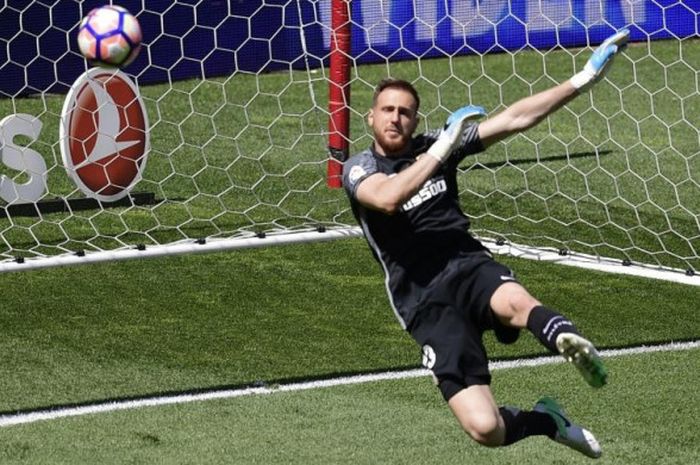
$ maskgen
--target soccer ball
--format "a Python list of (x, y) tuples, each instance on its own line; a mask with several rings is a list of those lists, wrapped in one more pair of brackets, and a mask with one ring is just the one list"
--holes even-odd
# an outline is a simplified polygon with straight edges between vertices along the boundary
[(140, 26), (137, 20), (129, 11), (122, 7), (114, 5), (106, 5), (92, 10), (81, 21), (77, 40), (81, 54), (96, 66), (123, 67), (131, 63), (139, 53), (142, 34)]

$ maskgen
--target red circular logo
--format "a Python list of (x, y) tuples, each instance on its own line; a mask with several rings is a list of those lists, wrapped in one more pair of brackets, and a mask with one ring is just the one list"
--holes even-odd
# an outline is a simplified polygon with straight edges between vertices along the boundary
[(135, 84), (122, 71), (92, 68), (76, 80), (66, 98), (63, 108), (60, 133), (62, 158), (68, 174), (84, 194), (102, 201), (115, 201), (125, 196), (141, 178), (149, 150), (149, 131), (146, 111)]

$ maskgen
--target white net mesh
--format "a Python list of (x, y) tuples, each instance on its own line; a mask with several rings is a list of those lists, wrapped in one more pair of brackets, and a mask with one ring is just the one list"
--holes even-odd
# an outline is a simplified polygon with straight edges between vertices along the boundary
[[(412, 80), (421, 93), (422, 130), (441, 126), (451, 111), (470, 102), (495, 113), (517, 100), (566, 79), (582, 68), (594, 44), (619, 27), (632, 26), (633, 41), (606, 80), (534, 129), (496, 145), (486, 153), (465, 160), (460, 178), (463, 204), (477, 234), (515, 242), (685, 269), (698, 269), (700, 165), (698, 74), (700, 70), (700, 44), (694, 37), (699, 15), (693, 5), (658, 1), (512, 2), (409, 2), (368, 0), (352, 2), (351, 153), (367, 148), (371, 140), (365, 120), (375, 82), (388, 75)], [(37, 138), (19, 135), (10, 140), (4, 120), (2, 180), (19, 185), (31, 180), (31, 170), (7, 163), (10, 151), (37, 152), (45, 164), (46, 187), (37, 204), (16, 200), (5, 205), (0, 223), (0, 258), (10, 260), (168, 244), (205, 238), (229, 238), (355, 226), (343, 191), (326, 188), (328, 117), (328, 45), (331, 32), (331, 1), (276, 1), (121, 2), (141, 21), (145, 46), (136, 61), (124, 70), (138, 86), (149, 119), (151, 148), (142, 179), (118, 205), (88, 201), (63, 168), (59, 127), (66, 90), (88, 66), (77, 52), (75, 36), (80, 18), (94, 5), (90, 2), (6, 2), (0, 8), (0, 70), (4, 83), (0, 90), (0, 115), (37, 118), (42, 125)]]

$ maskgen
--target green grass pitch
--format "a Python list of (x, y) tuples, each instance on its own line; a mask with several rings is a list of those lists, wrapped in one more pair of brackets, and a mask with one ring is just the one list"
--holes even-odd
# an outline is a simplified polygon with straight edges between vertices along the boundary
[[(331, 377), (346, 374), (418, 367), (420, 350), (400, 328), (388, 306), (379, 269), (361, 239), (324, 243), (95, 265), (3, 275), (4, 304), (0, 317), (0, 351), (3, 355), (0, 408), (2, 413), (198, 390)], [(114, 412), (0, 428), (0, 460), (4, 463), (461, 463), (468, 458), (483, 463), (536, 462), (583, 463), (587, 460), (559, 445), (538, 439), (503, 450), (482, 449), (471, 443), (461, 431), (428, 377), (307, 391)], [(698, 349), (692, 351), (626, 356), (608, 360), (612, 383), (598, 392), (588, 388), (573, 368), (564, 364), (494, 372), (494, 391), (499, 401), (528, 408), (543, 394), (557, 396), (573, 417), (590, 427), (600, 438), (606, 454), (600, 463), (693, 463), (697, 455), (694, 439)], [(544, 302), (567, 313), (602, 348), (699, 339), (700, 320), (696, 308), (700, 289), (657, 281), (598, 273), (531, 261), (503, 259)], [(506, 359), (545, 354), (529, 334), (513, 346), (500, 346), (487, 334), (486, 344), (493, 358)]]

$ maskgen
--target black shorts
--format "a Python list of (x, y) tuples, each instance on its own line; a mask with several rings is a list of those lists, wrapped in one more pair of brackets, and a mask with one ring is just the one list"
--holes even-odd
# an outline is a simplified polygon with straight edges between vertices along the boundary
[(514, 275), (509, 268), (495, 261), (487, 251), (462, 253), (449, 262), (437, 282), (432, 283), (430, 292), (422, 298), (420, 307), (408, 330), (422, 349), (423, 365), (432, 371), (445, 400), (449, 400), (457, 392), (471, 385), (489, 385), (491, 380), (486, 352), (482, 340), (483, 332), (490, 329), (503, 329), (502, 325), (491, 310), (490, 299), (497, 288), (505, 282), (515, 282)]

